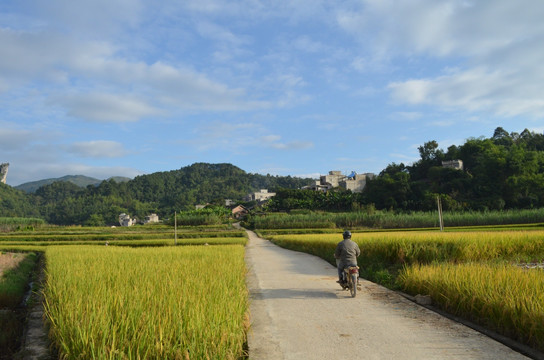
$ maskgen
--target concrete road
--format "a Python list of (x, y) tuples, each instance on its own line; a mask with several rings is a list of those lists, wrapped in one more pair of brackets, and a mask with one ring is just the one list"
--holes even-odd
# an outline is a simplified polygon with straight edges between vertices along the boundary
[(362, 289), (354, 299), (336, 283), (336, 269), (325, 261), (314, 256), (277, 247), (269, 241), (258, 238), (252, 231), (249, 235), (246, 258), (250, 273), (248, 282), (251, 300), (251, 326), (248, 338), (250, 360), (311, 359), (441, 359), (526, 359), (528, 358), (495, 341), (465, 326), (450, 320), (414, 303), (395, 293), (378, 285), (362, 280)]

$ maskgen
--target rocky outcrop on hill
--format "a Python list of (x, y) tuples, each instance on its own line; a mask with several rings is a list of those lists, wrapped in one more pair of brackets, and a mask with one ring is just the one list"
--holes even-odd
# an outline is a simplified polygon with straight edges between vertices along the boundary
[(0, 182), (4, 184), (6, 184), (7, 173), (8, 171), (9, 163), (4, 163), (0, 164)]

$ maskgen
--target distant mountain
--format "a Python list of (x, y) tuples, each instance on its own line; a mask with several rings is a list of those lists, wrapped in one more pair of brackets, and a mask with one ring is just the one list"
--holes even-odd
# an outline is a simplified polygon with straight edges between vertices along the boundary
[[(16, 189), (22, 190), (28, 193), (33, 193), (39, 188), (46, 185), (49, 185), (55, 182), (61, 182), (59, 181), (70, 182), (81, 187), (86, 187), (90, 185), (98, 186), (103, 180), (98, 179), (82, 175), (69, 175), (58, 178), (53, 178), (30, 182), (15, 186)], [(117, 183), (129, 181), (132, 179), (125, 177), (120, 177), (118, 176), (109, 178), (108, 180), (112, 179)]]

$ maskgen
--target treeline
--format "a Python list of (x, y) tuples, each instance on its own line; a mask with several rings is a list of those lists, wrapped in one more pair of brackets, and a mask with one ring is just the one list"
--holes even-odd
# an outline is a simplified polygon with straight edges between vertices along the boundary
[[(427, 211), (436, 209), (436, 198), (441, 197), (444, 210), (475, 211), (544, 208), (544, 135), (525, 130), (520, 133), (510, 133), (499, 127), (490, 138), (470, 138), (462, 145), (449, 147), (446, 151), (439, 149), (436, 141), (430, 141), (419, 147), (420, 159), (411, 165), (391, 163), (374, 179), (368, 181), (362, 194), (336, 189), (325, 193), (299, 189), (311, 183), (311, 179), (252, 174), (230, 164), (216, 164), (198, 163), (176, 170), (139, 176), (129, 182), (104, 181), (97, 186), (92, 185), (82, 188), (69, 182), (57, 182), (41, 187), (34, 193), (29, 194), (0, 183), (0, 217), (30, 217), (43, 219), (49, 223), (63, 225), (76, 224), (100, 226), (117, 224), (119, 214), (124, 212), (142, 219), (151, 213), (157, 213), (160, 218), (170, 217), (175, 211), (194, 209), (195, 204), (223, 205), (225, 199), (240, 201), (249, 193), (265, 188), (277, 193), (263, 210), (276, 211), (290, 211), (296, 209), (332, 211), (362, 211), (369, 214), (376, 210), (391, 210), (397, 212)], [(464, 168), (460, 170), (442, 166), (442, 161), (462, 160)]]
[(57, 182), (41, 187), (34, 193), (26, 193), (0, 183), (0, 216), (37, 217), (44, 219), (49, 223), (62, 225), (77, 224), (98, 226), (118, 224), (118, 215), (124, 212), (142, 219), (151, 213), (157, 213), (160, 218), (168, 217), (176, 211), (194, 209), (194, 204), (224, 204), (225, 199), (240, 201), (248, 194), (260, 189), (299, 188), (308, 184), (310, 180), (301, 178), (254, 174), (247, 173), (239, 168), (230, 164), (195, 163), (195, 164), (176, 170), (139, 176), (128, 182), (118, 183), (113, 180), (104, 181), (98, 186), (89, 185), (84, 189), (70, 182)]
[[(470, 138), (462, 145), (449, 147), (446, 151), (439, 149), (436, 141), (430, 141), (419, 147), (420, 159), (412, 165), (391, 163), (375, 179), (368, 181), (364, 191), (356, 194), (338, 189), (324, 193), (307, 190), (280, 190), (268, 205), (270, 210), (279, 211), (298, 209), (324, 210), (329, 211), (371, 210), (418, 211), (436, 210), (437, 196), (441, 198), (442, 205), (445, 210), (465, 211), (470, 210), (478, 211), (512, 209), (527, 209), (544, 207), (544, 135), (525, 130), (520, 133), (509, 133), (499, 126), (491, 138)], [(462, 160), (464, 168), (460, 170), (442, 166), (442, 161)]]

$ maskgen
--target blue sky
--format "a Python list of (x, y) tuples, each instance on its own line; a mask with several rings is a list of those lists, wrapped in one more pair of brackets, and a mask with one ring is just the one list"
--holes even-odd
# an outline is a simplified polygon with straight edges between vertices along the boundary
[(33, 1), (3, 0), (0, 4), (0, 162), (10, 162), (7, 184), (14, 186), (29, 181), (80, 174), (102, 179), (112, 176), (131, 176), (178, 169), (196, 162), (231, 163), (250, 173), (316, 177), (331, 170), (380, 173), (390, 163), (411, 163), (419, 158), (418, 146), (435, 139), (445, 151), (451, 144), (462, 145), (469, 137), (490, 137), (498, 125), (510, 132), (521, 132), (524, 128), (540, 133), (544, 132), (544, 3), (540, 0), (447, 1), (439, 0), (305, 0), (283, 1), (241, 0), (237, 1), (197, 0), (148, 2), (133, 0), (37, 0)]

